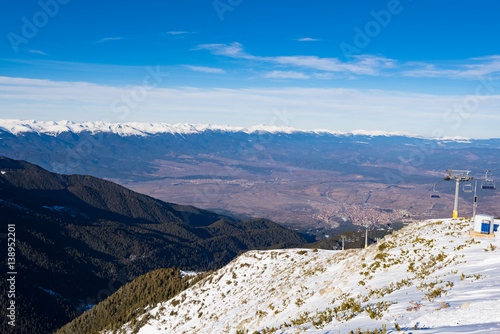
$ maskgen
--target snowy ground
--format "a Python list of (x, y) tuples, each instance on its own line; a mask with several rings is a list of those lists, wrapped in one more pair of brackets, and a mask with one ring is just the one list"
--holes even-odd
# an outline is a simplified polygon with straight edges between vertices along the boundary
[(398, 333), (398, 328), (407, 333), (500, 333), (500, 238), (481, 238), (468, 236), (467, 232), (472, 224), (466, 220), (444, 220), (430, 220), (413, 224), (385, 238), (377, 244), (362, 250), (336, 251), (292, 249), (287, 250), (255, 251), (245, 253), (220, 270), (168, 302), (161, 304), (146, 314), (147, 322), (140, 330), (139, 334), (162, 333), (300, 333), (347, 333), (351, 331), (385, 329), (390, 333)]

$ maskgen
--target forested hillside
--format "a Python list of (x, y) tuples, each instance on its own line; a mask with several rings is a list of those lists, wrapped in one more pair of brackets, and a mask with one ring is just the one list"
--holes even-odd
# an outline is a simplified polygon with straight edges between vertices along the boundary
[[(197, 270), (207, 270), (220, 268), (242, 252), (251, 249), (261, 249), (302, 245), (306, 240), (296, 232), (288, 230), (273, 222), (262, 219), (240, 221), (193, 207), (167, 203), (142, 195), (110, 182), (89, 176), (55, 174), (26, 162), (0, 158), (0, 214), (2, 218), (2, 229), (7, 231), (7, 224), (16, 224), (16, 250), (18, 299), (19, 303), (17, 333), (47, 333), (62, 326), (89, 307), (103, 300), (119, 289), (122, 285), (141, 275), (160, 268), (176, 267)], [(0, 254), (5, 259), (7, 247), (1, 247)], [(7, 297), (2, 294), (0, 302), (5, 305)], [(4, 327), (1, 332), (9, 333), (10, 328)], [(5, 320), (5, 308), (0, 314)]]
[[(89, 334), (98, 333), (106, 329), (115, 331), (120, 328), (123, 323), (132, 321), (142, 314), (148, 309), (155, 307), (157, 303), (170, 299), (182, 291), (196, 283), (201, 279), (212, 273), (210, 272), (202, 273), (195, 275), (183, 275), (179, 269), (170, 268), (156, 270), (141, 276), (122, 287), (109, 298), (82, 315), (56, 332), (58, 334)], [(137, 328), (140, 328), (141, 324), (137, 324)]]

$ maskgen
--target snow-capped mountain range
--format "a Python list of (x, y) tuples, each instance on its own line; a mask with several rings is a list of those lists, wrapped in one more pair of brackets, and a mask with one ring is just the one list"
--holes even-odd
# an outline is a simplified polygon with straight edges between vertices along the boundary
[[(159, 304), (141, 317), (145, 322), (138, 334), (169, 333), (315, 333), (345, 333), (378, 329), (378, 333), (412, 332), (437, 333), (500, 333), (500, 239), (468, 235), (471, 223), (462, 219), (420, 221), (409, 226), (364, 249), (337, 251), (302, 249), (253, 251), (243, 254), (221, 269), (169, 301)], [(129, 334), (133, 330), (127, 325), (123, 327)]]
[[(313, 131), (281, 127), (260, 126), (245, 128), (226, 126), (152, 123), (48, 122), (12, 120), (0, 120), (0, 155), (33, 163), (54, 172), (66, 174), (87, 174), (108, 179), (165, 201), (194, 205), (207, 209), (218, 209), (233, 213), (264, 217), (281, 222), (329, 223), (338, 219), (392, 221), (402, 218), (402, 211), (412, 208), (411, 215), (421, 218), (439, 217), (450, 211), (448, 199), (429, 205), (427, 191), (442, 180), (447, 169), (471, 169), (474, 178), (483, 178), (486, 170), (500, 170), (500, 139), (428, 138), (400, 133), (357, 131), (346, 133), (319, 130)], [(496, 210), (494, 192), (481, 195), (481, 204)], [(437, 191), (450, 192), (451, 183), (442, 183)], [(406, 188), (386, 188), (399, 183), (406, 184)], [(217, 187), (217, 191), (206, 190), (209, 185)], [(333, 193), (335, 198), (333, 202), (325, 193)], [(307, 199), (302, 190), (318, 188), (307, 192)], [(345, 207), (353, 204), (365, 207)], [(493, 171), (489, 176), (496, 177)]]
[[(398, 131), (393, 132), (357, 130), (347, 132), (323, 130), (322, 129), (310, 130), (301, 130), (286, 126), (280, 126), (260, 125), (249, 127), (239, 127), (224, 125), (200, 124), (189, 124), (145, 123), (138, 122), (120, 123), (114, 123), (99, 121), (76, 122), (68, 121), (42, 121), (10, 119), (0, 119), (0, 128), (13, 134), (17, 135), (22, 133), (31, 132), (56, 136), (64, 132), (70, 132), (75, 133), (88, 132), (93, 133), (104, 132), (117, 134), (121, 136), (144, 136), (167, 133), (172, 134), (186, 134), (201, 133), (207, 131), (232, 132), (254, 133), (265, 132), (277, 134), (282, 133), (290, 134), (295, 133), (315, 134), (322, 135), (327, 134), (339, 136), (386, 136), (384, 137), (397, 136), (415, 138), (423, 138), (422, 136)], [(442, 137), (432, 139), (463, 141), (468, 141), (470, 138), (462, 137)]]

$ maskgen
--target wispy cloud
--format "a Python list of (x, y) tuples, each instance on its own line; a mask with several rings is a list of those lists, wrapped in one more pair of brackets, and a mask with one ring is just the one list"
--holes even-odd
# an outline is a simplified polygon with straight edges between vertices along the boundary
[(432, 78), (443, 77), (459, 79), (466, 79), (479, 80), (480, 78), (491, 74), (500, 73), (500, 55), (494, 55), (490, 56), (471, 58), (458, 64), (448, 65), (442, 64), (440, 65), (422, 62), (410, 62), (405, 64), (407, 68), (406, 70), (402, 71), (402, 75), (410, 77), (430, 77)]
[(27, 52), (38, 54), (47, 56), (47, 53), (44, 52), (39, 50), (30, 50)]
[(182, 31), (169, 31), (165, 34), (171, 35), (175, 35), (173, 36), (180, 35), (191, 34), (194, 32)]
[(332, 79), (336, 78), (334, 74), (332, 73), (328, 73), (322, 72), (324, 73), (312, 73), (312, 76), (317, 79), (322, 79), (324, 80), (328, 79)]
[(222, 69), (218, 68), (216, 68), (200, 66), (185, 65), (183, 66), (193, 71), (195, 71), (207, 73), (216, 73), (221, 74), (226, 73), (226, 71)]
[(21, 78), (15, 77), (8, 77), (2, 76), (4, 77), (0, 77), (0, 85), (11, 86), (43, 86), (60, 87), (61, 82), (54, 81), (42, 79)]
[(123, 40), (125, 38), (123, 37), (105, 37), (107, 38), (103, 38), (98, 41), (98, 43), (102, 43), (106, 42), (113, 41)]
[(315, 56), (290, 56), (270, 57), (266, 57), (265, 60), (280, 64), (306, 68), (314, 70), (319, 70), (329, 72), (341, 72), (360, 75), (380, 75), (381, 69), (393, 68), (395, 61), (387, 58), (368, 55), (355, 56), (354, 60), (345, 63), (337, 58), (322, 58)]
[(230, 44), (206, 44), (198, 45), (197, 50), (207, 50), (214, 54), (238, 59), (255, 60), (268, 63), (272, 63), (284, 66), (300, 67), (311, 70), (330, 72), (339, 72), (347, 74), (366, 75), (380, 75), (382, 69), (395, 68), (396, 61), (391, 59), (378, 56), (368, 55), (362, 55), (354, 56), (351, 61), (345, 62), (337, 58), (323, 58), (315, 56), (279, 56), (271, 57), (255, 56), (246, 52), (240, 43), (235, 42)]
[(210, 51), (213, 55), (220, 55), (234, 58), (247, 59), (255, 59), (260, 58), (248, 54), (245, 52), (243, 47), (239, 42), (234, 42), (230, 44), (202, 44), (197, 46), (194, 50), (206, 50)]
[(301, 38), (297, 39), (297, 41), (304, 42), (320, 41), (320, 39), (305, 37), (306, 38)]
[(300, 72), (292, 71), (272, 71), (263, 74), (263, 77), (267, 78), (284, 79), (307, 79), (311, 78), (310, 76)]
[[(294, 72), (298, 68), (307, 71), (313, 71), (296, 77), (298, 79), (303, 79), (307, 76), (317, 78), (331, 78), (333, 73), (335, 77), (351, 78), (357, 76), (397, 76), (478, 80), (482, 77), (491, 74), (500, 73), (500, 55), (473, 58), (461, 61), (453, 61), (448, 64), (425, 62), (408, 62), (404, 63), (383, 56), (366, 54), (353, 56), (347, 61), (336, 58), (330, 58), (307, 55), (279, 56), (257, 56), (246, 52), (242, 44), (235, 42), (228, 44), (199, 44), (195, 50), (206, 50), (215, 55), (229, 57), (236, 59), (252, 61), (252, 66), (257, 63), (278, 65), (280, 68), (276, 70), (276, 76), (280, 76), (280, 72)], [(273, 77), (273, 72), (266, 72), (263, 77)]]
[[(49, 57), (33, 57), (30, 59), (0, 59), (0, 67), (4, 64), (8, 66), (8, 64), (21, 64), (36, 71), (36, 69), (42, 68), (54, 74), (59, 73), (64, 73), (65, 76), (78, 76), (84, 73), (87, 75), (91, 74), (101, 77), (111, 77), (117, 75), (123, 75), (123, 73), (133, 73), (133, 76), (141, 78), (147, 70), (148, 66), (140, 65), (124, 65), (108, 64), (92, 63), (72, 62), (46, 59)], [(167, 71), (174, 67), (164, 66), (162, 71)]]

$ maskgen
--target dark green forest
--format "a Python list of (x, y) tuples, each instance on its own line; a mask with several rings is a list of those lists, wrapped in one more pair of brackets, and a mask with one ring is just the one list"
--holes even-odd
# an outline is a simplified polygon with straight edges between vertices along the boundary
[[(88, 308), (104, 300), (125, 284), (140, 276), (157, 269), (174, 267), (199, 271), (215, 270), (223, 266), (240, 254), (251, 249), (264, 249), (282, 247), (299, 247), (307, 242), (302, 236), (271, 221), (263, 219), (241, 221), (189, 206), (166, 203), (132, 191), (113, 183), (89, 176), (56, 174), (22, 161), (0, 158), (0, 169), (6, 173), (0, 176), (0, 211), (2, 231), (7, 231), (7, 224), (16, 224), (17, 314), (16, 329), (6, 325), (6, 308), (1, 309), (2, 333), (50, 333), (72, 320)], [(7, 259), (6, 238), (1, 238), (0, 257)], [(1, 289), (6, 292), (6, 271), (2, 270)], [(6, 306), (7, 296), (4, 292), (0, 296), (0, 303)]]
[(211, 272), (207, 272), (193, 276), (188, 276), (182, 277), (179, 269), (170, 268), (156, 270), (148, 273), (123, 286), (115, 293), (110, 297), (57, 331), (56, 334), (91, 334), (98, 333), (105, 329), (118, 332), (122, 325), (129, 322), (136, 328), (140, 329), (140, 324), (136, 319), (148, 309), (155, 307), (157, 303), (167, 301), (189, 287), (195, 284), (205, 277), (211, 274)]

